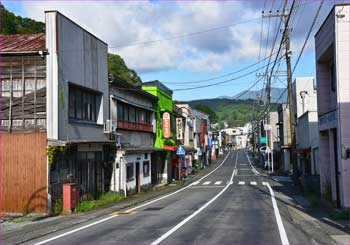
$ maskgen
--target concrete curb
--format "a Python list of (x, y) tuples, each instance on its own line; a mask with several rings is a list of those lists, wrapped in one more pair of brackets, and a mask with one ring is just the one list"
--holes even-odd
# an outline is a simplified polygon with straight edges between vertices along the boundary
[[(106, 215), (126, 209), (151, 200), (170, 193), (186, 186), (190, 184), (200, 178), (222, 162), (225, 158), (226, 154), (225, 154), (205, 169), (188, 178), (186, 181), (179, 181), (176, 186), (172, 186), (166, 185), (166, 187), (163, 185), (156, 189), (144, 194), (145, 198), (138, 196), (132, 196), (128, 199), (125, 200), (125, 204), (121, 203), (111, 205), (100, 208), (89, 212), (83, 213), (74, 214), (67, 216), (59, 216), (56, 221), (56, 224), (60, 222), (61, 226), (57, 225), (50, 225), (52, 228), (46, 231), (35, 234), (35, 232), (25, 231), (32, 225), (25, 225), (19, 229), (15, 229), (1, 234), (1, 242), (5, 244), (19, 244), (27, 242), (53, 233), (67, 228), (87, 222), (100, 217)], [(137, 199), (132, 202), (132, 198)], [(18, 238), (17, 240), (12, 237)]]

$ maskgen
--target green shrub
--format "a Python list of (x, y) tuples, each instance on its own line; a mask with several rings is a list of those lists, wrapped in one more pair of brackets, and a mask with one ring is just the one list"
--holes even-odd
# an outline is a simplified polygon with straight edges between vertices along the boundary
[(89, 201), (80, 201), (75, 211), (78, 212), (86, 212), (95, 209), (99, 207), (125, 199), (125, 197), (121, 195), (116, 194), (111, 192), (107, 192), (99, 195), (98, 199)]
[(349, 220), (350, 218), (350, 214), (349, 210), (342, 210), (339, 212), (335, 212), (331, 214), (330, 215), (331, 218), (337, 220)]
[(63, 210), (63, 202), (61, 198), (59, 199), (58, 199), (54, 201), (52, 206), (52, 210), (54, 214), (60, 214)]

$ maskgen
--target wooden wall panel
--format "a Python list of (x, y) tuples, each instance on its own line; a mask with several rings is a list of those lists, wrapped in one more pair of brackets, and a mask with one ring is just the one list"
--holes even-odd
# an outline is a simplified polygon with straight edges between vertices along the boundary
[(5, 213), (22, 213), (26, 212), (35, 213), (47, 213), (47, 165), (46, 156), (47, 136), (46, 132), (18, 133), (14, 133), (0, 132), (0, 171), (1, 181), (0, 186), (1, 190), (0, 205), (0, 212)]

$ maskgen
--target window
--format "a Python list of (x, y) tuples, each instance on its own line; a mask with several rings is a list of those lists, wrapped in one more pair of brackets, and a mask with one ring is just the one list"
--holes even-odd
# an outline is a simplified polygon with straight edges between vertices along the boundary
[(132, 181), (134, 178), (134, 163), (128, 163), (126, 166), (126, 175), (127, 181)]
[(150, 175), (150, 165), (149, 161), (144, 161), (143, 164), (143, 176), (146, 177)]
[(331, 84), (331, 91), (334, 91), (332, 92), (336, 91), (336, 74), (335, 67), (334, 63), (332, 63), (330, 69), (330, 74), (331, 78), (330, 76)]
[(95, 122), (97, 121), (97, 113), (98, 103), (101, 97), (99, 93), (78, 87), (73, 85), (69, 85), (69, 110), (68, 114), (70, 119)]

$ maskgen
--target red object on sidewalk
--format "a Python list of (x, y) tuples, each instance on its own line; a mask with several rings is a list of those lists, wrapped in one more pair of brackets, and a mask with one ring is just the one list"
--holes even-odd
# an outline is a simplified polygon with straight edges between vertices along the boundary
[(79, 198), (79, 194), (77, 186), (75, 183), (67, 183), (63, 184), (63, 211), (67, 212), (71, 212), (73, 209), (77, 207), (78, 202)]

